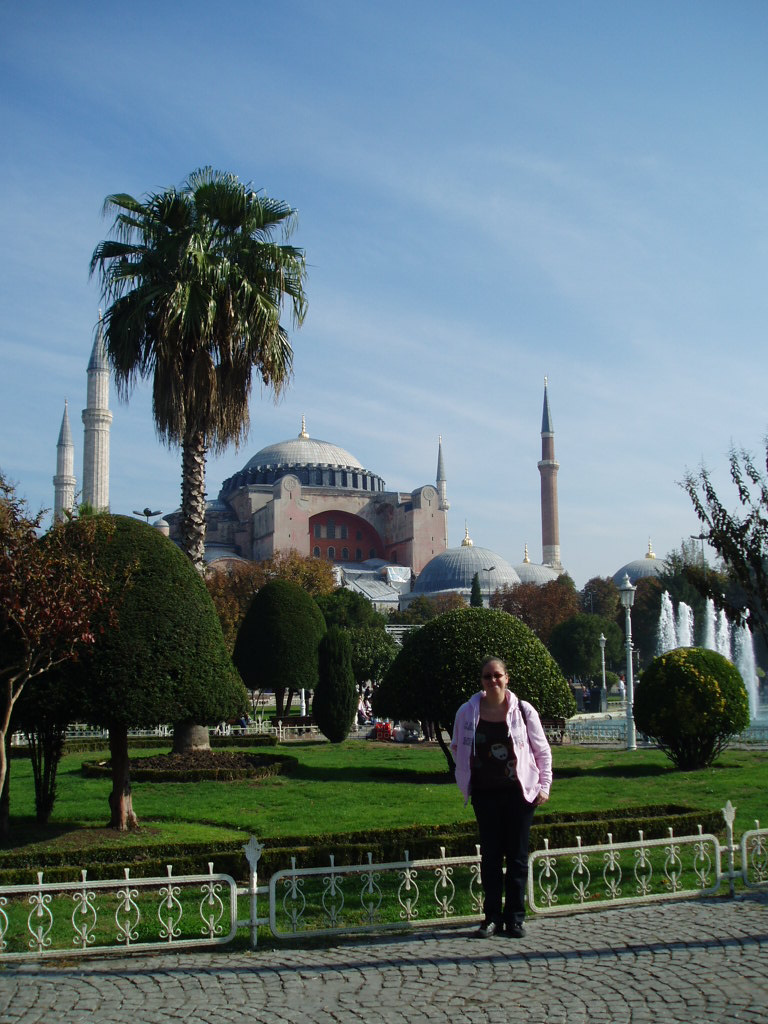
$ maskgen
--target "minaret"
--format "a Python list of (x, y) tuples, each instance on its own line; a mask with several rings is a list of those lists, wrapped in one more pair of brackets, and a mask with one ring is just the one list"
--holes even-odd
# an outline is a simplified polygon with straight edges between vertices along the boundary
[(96, 510), (107, 510), (109, 506), (109, 491), (110, 429), (112, 414), (109, 410), (109, 371), (103, 339), (101, 315), (87, 371), (87, 406), (82, 413), (84, 428), (84, 444), (82, 501)]
[[(443, 460), (442, 445), (442, 436), (439, 434), (438, 445), (438, 455), (436, 479), (436, 487), (438, 494), (439, 505), (438, 506), (440, 510), (446, 512), (450, 509), (450, 505), (447, 499), (447, 483)], [(447, 550), (448, 544), (448, 523), (445, 515), (444, 546)]]
[(542, 442), (542, 458), (538, 463), (541, 479), (542, 562), (558, 570), (562, 569), (560, 557), (558, 499), (557, 490), (557, 476), (559, 465), (555, 458), (554, 435), (548, 398), (547, 381), (545, 376), (543, 413), (541, 434)]
[(69, 421), (67, 400), (65, 406), (57, 446), (56, 474), (53, 479), (54, 487), (54, 522), (63, 520), (65, 512), (73, 512), (76, 481), (74, 474), (74, 446)]

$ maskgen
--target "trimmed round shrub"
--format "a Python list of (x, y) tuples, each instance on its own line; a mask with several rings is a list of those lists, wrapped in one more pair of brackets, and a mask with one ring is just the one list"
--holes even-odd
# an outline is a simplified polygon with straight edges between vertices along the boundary
[(534, 705), (543, 717), (569, 717), (576, 712), (575, 700), (557, 664), (532, 631), (517, 618), (505, 612), (482, 608), (464, 608), (440, 615), (410, 634), (373, 697), (373, 709), (378, 715), (395, 719), (430, 720), (450, 732), (458, 707), (480, 688), (480, 671), (482, 663), (487, 657), (499, 657), (507, 663), (510, 689)]
[(716, 652), (699, 648), (679, 648), (656, 658), (642, 674), (635, 693), (634, 716), (637, 728), (651, 738), (680, 770), (694, 770), (709, 766), (727, 745), (730, 739), (749, 725), (748, 697), (741, 675), (732, 663)]
[[(210, 724), (240, 715), (247, 706), (247, 694), (227, 652), (216, 611), (204, 583), (187, 556), (175, 544), (142, 521), (122, 516), (100, 516), (95, 540), (98, 562), (110, 580), (114, 620), (98, 624), (96, 643), (79, 661), (65, 667), (66, 672), (83, 681), (82, 705), (76, 712), (89, 722), (110, 727), (148, 727), (167, 722), (192, 721)], [(80, 695), (71, 690), (73, 703)], [(77, 520), (69, 528), (78, 530)]]
[(339, 743), (347, 737), (354, 718), (357, 704), (355, 680), (352, 665), (352, 646), (346, 631), (335, 625), (322, 638), (319, 645), (319, 678), (312, 705), (314, 720), (321, 732), (333, 743)]
[(270, 689), (281, 694), (287, 688), (301, 688), (314, 689), (318, 679), (318, 644), (326, 629), (325, 620), (314, 599), (297, 584), (280, 579), (272, 581), (261, 588), (255, 596), (239, 629), (233, 655), (234, 662), (249, 689)]

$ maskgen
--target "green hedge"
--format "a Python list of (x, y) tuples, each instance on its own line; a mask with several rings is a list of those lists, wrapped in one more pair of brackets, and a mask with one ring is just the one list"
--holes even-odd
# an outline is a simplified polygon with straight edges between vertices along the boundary
[[(411, 859), (439, 856), (439, 848), (444, 845), (447, 856), (472, 855), (479, 840), (474, 820), (450, 825), (417, 826), (314, 836), (309, 842), (306, 836), (260, 839), (265, 848), (258, 866), (262, 882), (276, 872), (289, 868), (294, 855), (300, 868), (329, 866), (331, 853), (339, 864), (363, 864), (371, 852), (374, 862), (402, 861), (406, 848)], [(530, 850), (542, 848), (547, 837), (551, 849), (574, 846), (579, 835), (584, 846), (605, 842), (610, 832), (615, 843), (637, 840), (640, 828), (646, 839), (665, 838), (671, 826), (676, 836), (696, 835), (699, 823), (705, 832), (717, 834), (722, 828), (721, 814), (675, 805), (627, 808), (610, 813), (538, 813), (531, 831)], [(209, 860), (217, 873), (228, 873), (241, 882), (248, 878), (248, 867), (243, 848), (249, 836), (244, 832), (241, 840), (168, 844), (151, 847), (124, 845), (87, 851), (89, 879), (118, 879), (126, 866), (134, 877), (165, 876), (167, 863), (173, 864), (174, 874), (206, 873)], [(81, 865), (71, 865), (72, 851), (33, 852), (17, 851), (0, 853), (0, 885), (33, 883), (37, 870), (43, 870), (47, 881), (70, 881), (79, 879)]]
[[(165, 768), (142, 768), (140, 759), (131, 763), (131, 782), (171, 782), (186, 783), (206, 780), (228, 782), (245, 779), (257, 780), (291, 772), (298, 766), (298, 759), (291, 755), (269, 754), (267, 762), (255, 763), (248, 767), (240, 767), (224, 766), (216, 768), (192, 768), (184, 770)], [(81, 774), (88, 778), (111, 777), (111, 768), (108, 762), (85, 761), (81, 766)]]

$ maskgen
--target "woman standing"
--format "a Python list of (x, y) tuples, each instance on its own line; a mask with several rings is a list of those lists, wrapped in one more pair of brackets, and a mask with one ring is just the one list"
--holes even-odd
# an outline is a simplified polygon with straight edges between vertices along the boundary
[[(477, 937), (491, 937), (502, 932), (517, 939), (524, 934), (525, 892), (527, 878), (529, 833), (536, 806), (548, 800), (552, 779), (552, 755), (538, 713), (530, 703), (521, 701), (509, 688), (506, 665), (500, 658), (488, 658), (481, 667), (482, 691), (472, 696), (457, 712), (451, 746), (456, 764), (456, 781), (466, 800), (471, 798), (479, 829), (481, 850), (481, 878), (484, 894), (484, 921), (476, 933)], [(506, 857), (506, 886), (502, 867)]]

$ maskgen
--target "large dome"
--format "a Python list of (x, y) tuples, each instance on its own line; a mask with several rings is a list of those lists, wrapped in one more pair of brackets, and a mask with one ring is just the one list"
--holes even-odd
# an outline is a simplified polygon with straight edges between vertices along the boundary
[(309, 437), (304, 429), (298, 437), (266, 446), (254, 455), (245, 466), (243, 470), (265, 466), (294, 466), (323, 465), (360, 470), (364, 468), (358, 459), (341, 447), (326, 441)]
[(491, 549), (474, 546), (467, 533), (460, 547), (446, 550), (429, 561), (416, 580), (413, 594), (429, 595), (450, 591), (455, 591), (470, 595), (474, 575), (478, 575), (482, 593), (486, 595), (504, 587), (518, 585), (520, 580), (512, 565)]
[(224, 501), (228, 500), (234, 492), (243, 487), (270, 487), (281, 478), (289, 474), (296, 476), (302, 486), (341, 490), (382, 492), (386, 489), (384, 481), (374, 473), (365, 469), (359, 460), (345, 449), (329, 442), (309, 437), (302, 419), (302, 428), (298, 437), (268, 445), (251, 457), (241, 471), (224, 481), (218, 498)]

